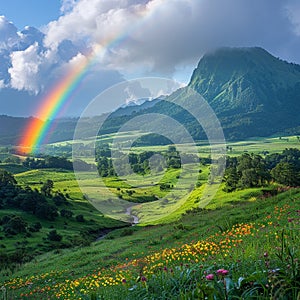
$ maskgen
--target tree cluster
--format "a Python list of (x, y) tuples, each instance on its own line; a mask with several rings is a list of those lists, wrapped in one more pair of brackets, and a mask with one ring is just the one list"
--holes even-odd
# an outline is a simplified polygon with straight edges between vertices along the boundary
[(72, 162), (67, 159), (68, 158), (53, 156), (47, 156), (42, 159), (38, 159), (27, 157), (23, 163), (23, 166), (27, 167), (31, 169), (54, 168), (57, 168), (69, 170), (73, 170), (73, 166)]
[[(113, 165), (113, 160), (111, 157), (111, 151), (108, 145), (103, 146), (96, 148), (96, 160), (98, 172), (101, 177), (109, 177), (117, 175), (115, 170), (114, 165), (115, 164), (119, 172), (123, 174), (128, 174), (132, 172), (139, 174), (144, 175), (149, 173), (151, 168), (150, 163), (151, 159), (154, 166), (158, 171), (162, 171), (164, 168), (177, 169), (181, 168), (181, 159), (178, 151), (177, 151), (175, 146), (169, 146), (167, 151), (145, 151), (138, 153), (131, 152), (127, 155), (122, 152), (118, 152), (118, 158)], [(186, 155), (185, 158), (186, 161), (194, 162), (196, 158), (191, 155)], [(161, 156), (164, 159), (159, 159), (155, 155)]]
[(259, 187), (267, 184), (271, 181), (273, 181), (286, 186), (296, 186), (300, 185), (300, 150), (292, 148), (286, 149), (280, 154), (276, 153), (268, 155), (264, 158), (261, 155), (244, 153), (244, 154), (238, 157), (231, 157), (227, 158), (227, 166), (224, 177), (225, 185), (225, 191), (230, 192), (239, 188), (243, 189), (244, 188)]
[[(17, 183), (13, 175), (5, 170), (0, 170), (0, 208), (8, 209), (7, 208), (19, 209), (28, 213), (30, 213), (42, 219), (50, 220), (54, 220), (58, 215), (58, 211), (57, 206), (64, 204), (67, 204), (67, 200), (63, 194), (59, 192), (52, 193), (53, 185), (53, 181), (47, 180), (42, 186), (40, 192), (36, 189), (32, 189), (28, 187), (23, 188), (17, 185)], [(53, 202), (54, 204), (50, 203)]]

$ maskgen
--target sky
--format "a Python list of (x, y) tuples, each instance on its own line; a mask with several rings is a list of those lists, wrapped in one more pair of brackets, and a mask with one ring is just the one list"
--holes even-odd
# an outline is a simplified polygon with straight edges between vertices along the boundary
[(4, 0), (0, 0), (0, 14), (5, 15), (7, 19), (14, 23), (16, 27), (20, 30), (27, 26), (31, 26), (35, 27), (40, 28), (44, 26), (50, 22), (56, 19), (61, 15), (60, 9), (62, 1), (58, 0)]
[[(123, 80), (147, 76), (157, 76), (175, 79), (187, 84), (189, 79), (199, 60), (206, 52), (218, 47), (228, 46), (233, 47), (248, 47), (261, 46), (275, 56), (294, 63), (300, 63), (300, 1), (294, 0), (118, 0), (0, 0), (0, 114), (20, 116), (38, 116), (37, 108), (47, 96), (64, 78), (76, 66), (92, 60), (70, 99), (68, 108), (61, 112), (60, 116), (75, 116), (80, 114), (91, 99), (108, 87)], [(110, 107), (103, 107), (104, 112)]]

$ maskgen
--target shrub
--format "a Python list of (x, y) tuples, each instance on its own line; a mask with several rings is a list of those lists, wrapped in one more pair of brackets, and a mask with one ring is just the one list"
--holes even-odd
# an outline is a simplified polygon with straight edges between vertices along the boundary
[(77, 222), (85, 222), (84, 216), (80, 214), (81, 215), (77, 215), (75, 218)]
[(47, 236), (48, 240), (53, 241), (58, 241), (58, 242), (62, 240), (62, 236), (58, 234), (56, 230), (51, 230), (48, 234)]

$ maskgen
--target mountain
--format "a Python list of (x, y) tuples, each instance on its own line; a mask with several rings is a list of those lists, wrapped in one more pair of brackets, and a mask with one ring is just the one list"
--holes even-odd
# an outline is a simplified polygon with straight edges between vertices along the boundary
[[(193, 73), (188, 86), (173, 93), (164, 101), (157, 102), (154, 106), (134, 114), (134, 116), (143, 113), (158, 113), (165, 114), (175, 119), (186, 127), (195, 139), (205, 139), (205, 135), (197, 122), (190, 114), (171, 103), (175, 99), (180, 99), (179, 102), (190, 101), (185, 95), (190, 88), (198, 92), (212, 107), (220, 121), (227, 140), (235, 140), (253, 137), (289, 134), (300, 134), (300, 117), (298, 113), (300, 109), (300, 65), (286, 62), (275, 57), (262, 48), (256, 47), (252, 48), (222, 48), (207, 54), (202, 57)], [(104, 132), (109, 132), (111, 125), (130, 120), (123, 116), (123, 120), (116, 118), (110, 122)]]
[[(175, 119), (186, 127), (195, 139), (204, 139), (205, 135), (198, 123), (190, 114), (171, 103), (173, 98), (178, 98), (182, 101), (188, 101), (185, 97), (187, 89), (192, 88), (202, 95), (214, 110), (220, 121), (227, 140), (235, 140), (253, 137), (290, 134), (300, 135), (300, 74), (300, 65), (286, 62), (273, 56), (264, 49), (256, 47), (254, 48), (222, 48), (206, 54), (202, 57), (193, 73), (188, 86), (179, 90), (167, 97), (148, 101), (143, 100), (135, 105), (131, 103), (111, 113), (103, 125), (101, 133), (109, 133), (116, 132), (121, 126), (132, 118), (143, 114), (158, 113), (167, 115)], [(57, 129), (49, 141), (53, 142), (71, 139), (78, 118), (58, 120)], [(11, 126), (5, 126), (7, 119), (2, 120), (4, 128), (0, 125), (0, 143), (12, 141), (15, 135), (21, 135), (17, 128), (22, 128), (21, 124), (25, 119), (16, 118), (16, 127), (10, 118)], [(89, 136), (89, 132), (97, 125), (97, 120), (103, 116), (86, 119), (85, 136)], [(140, 129), (147, 128), (148, 124), (138, 124)], [(13, 128), (13, 134), (9, 135), (9, 128)]]
[(12, 117), (4, 115), (0, 115), (0, 145), (13, 145), (17, 144), (21, 137), (22, 133), (26, 127), (26, 124), (32, 119), (30, 118), (16, 117)]
[[(203, 56), (193, 74), (187, 87), (178, 90), (165, 99), (169, 101), (160, 101), (153, 106), (137, 113), (134, 107), (130, 107), (134, 116), (144, 113), (158, 113), (167, 115), (175, 119), (186, 127), (195, 139), (205, 139), (205, 134), (197, 122), (190, 114), (171, 103), (176, 99), (182, 103), (190, 100), (185, 98), (187, 93), (187, 89), (192, 89), (198, 92), (212, 107), (220, 121), (227, 140), (235, 140), (261, 136), (292, 134), (300, 134), (300, 116), (298, 112), (300, 108), (300, 65), (285, 62), (273, 56), (264, 49), (257, 47), (253, 48), (222, 48)], [(104, 133), (115, 131), (120, 127), (120, 123), (127, 122), (131, 118), (122, 116), (122, 119), (117, 117), (104, 124)], [(140, 128), (146, 127), (150, 124), (139, 124)]]
[(150, 108), (154, 106), (164, 98), (162, 97), (160, 98), (154, 99), (152, 100), (147, 98), (143, 99), (139, 99), (138, 101), (130, 102), (129, 103), (122, 106), (115, 111), (111, 113), (111, 118), (114, 118), (119, 116), (123, 116), (130, 115), (134, 113), (139, 112), (146, 109)]
[(188, 86), (194, 89), (204, 97), (214, 110), (221, 122), (227, 138), (234, 139), (239, 139), (254, 136), (266, 136), (283, 132), (287, 130), (298, 132), (297, 128), (300, 124), (300, 116), (298, 112), (300, 108), (300, 65), (285, 62), (273, 56), (264, 49), (256, 47), (257, 48), (223, 48), (203, 56), (193, 74)]

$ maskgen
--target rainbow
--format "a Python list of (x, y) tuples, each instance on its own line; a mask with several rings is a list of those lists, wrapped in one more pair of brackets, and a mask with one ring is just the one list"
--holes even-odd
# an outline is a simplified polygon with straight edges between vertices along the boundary
[(120, 34), (103, 41), (90, 53), (85, 56), (86, 59), (72, 67), (49, 92), (42, 101), (35, 114), (39, 119), (35, 118), (31, 118), (26, 127), (18, 143), (18, 152), (25, 155), (37, 153), (45, 140), (48, 134), (54, 119), (58, 116), (59, 113), (82, 80), (91, 66), (96, 61), (97, 57), (104, 53), (110, 48), (119, 44), (138, 26), (145, 22), (146, 18), (146, 11), (142, 11), (140, 14), (140, 19), (133, 25), (132, 25)]
[(95, 52), (95, 50), (85, 57), (81, 62), (70, 68), (60, 80), (50, 91), (42, 101), (35, 114), (39, 118), (31, 118), (26, 127), (18, 144), (18, 152), (21, 154), (33, 154), (37, 152), (45, 139), (54, 120), (78, 86), (83, 79), (90, 67), (101, 52), (106, 50), (117, 42), (121, 41), (121, 37), (118, 38), (106, 43), (106, 47), (97, 47), (101, 49)]

